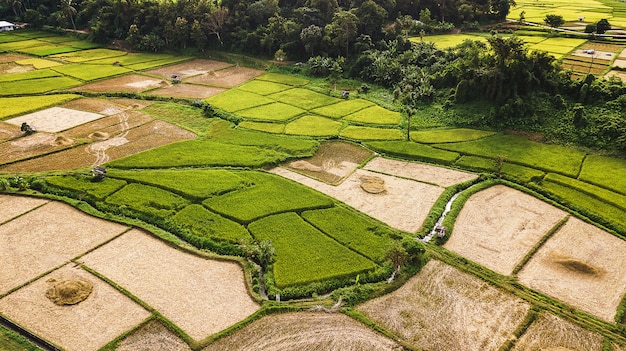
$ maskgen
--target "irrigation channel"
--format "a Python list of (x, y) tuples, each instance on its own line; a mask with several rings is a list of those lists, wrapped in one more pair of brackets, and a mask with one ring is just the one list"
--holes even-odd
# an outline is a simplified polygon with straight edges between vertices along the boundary
[(438, 233), (437, 230), (442, 224), (446, 216), (449, 212), (453, 203), (458, 196), (463, 192), (468, 190), (475, 186), (474, 184), (468, 188), (455, 193), (447, 203), (445, 207), (444, 211), (440, 217), (435, 224), (433, 228), (428, 235), (421, 239), (417, 239), (424, 243), (428, 243)]

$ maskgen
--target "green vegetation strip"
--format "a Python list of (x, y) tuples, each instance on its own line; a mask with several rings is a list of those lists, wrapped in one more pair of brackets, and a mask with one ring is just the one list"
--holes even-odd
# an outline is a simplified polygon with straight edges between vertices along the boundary
[(101, 181), (97, 182), (92, 181), (90, 177), (83, 175), (65, 175), (63, 176), (58, 176), (46, 177), (45, 180), (48, 184), (64, 189), (73, 191), (79, 194), (86, 194), (96, 199), (101, 200), (124, 187), (127, 183), (123, 180), (109, 178), (105, 178)]
[(99, 48), (95, 49), (84, 50), (76, 52), (56, 55), (52, 57), (61, 59), (70, 62), (77, 63), (100, 59), (113, 57), (122, 56), (126, 54), (126, 52), (117, 50), (113, 50), (104, 48)]
[(60, 90), (80, 85), (83, 84), (79, 81), (68, 77), (52, 77), (50, 78), (46, 78), (8, 82), (4, 82), (0, 91), (0, 96), (17, 95), (36, 94), (48, 92), (55, 90)]
[(418, 160), (440, 162), (444, 164), (451, 164), (459, 157), (459, 153), (434, 148), (430, 146), (404, 141), (382, 141), (380, 142), (371, 142), (364, 144), (367, 146), (377, 151), (390, 155), (406, 158), (410, 160)]
[(387, 128), (364, 127), (358, 126), (348, 126), (340, 131), (340, 136), (344, 138), (355, 140), (362, 140), (366, 141), (377, 140), (402, 140), (404, 136), (403, 132), (397, 129)]
[(562, 219), (553, 226), (534, 246), (531, 250), (529, 250), (522, 260), (515, 267), (512, 272), (513, 275), (517, 275), (534, 255), (548, 240), (551, 237), (568, 221), (570, 217), (568, 216)]
[(387, 252), (393, 242), (392, 236), (395, 233), (383, 225), (377, 224), (375, 221), (353, 211), (342, 207), (333, 207), (333, 208), (303, 212), (302, 217), (308, 222), (343, 245), (348, 247), (366, 257), (376, 262), (381, 263), (385, 260)]
[(285, 125), (281, 123), (268, 123), (260, 122), (246, 121), (241, 122), (237, 125), (242, 128), (263, 132), (277, 134), (283, 134), (285, 127)]
[(87, 64), (70, 64), (52, 68), (56, 71), (63, 74), (86, 81), (88, 81), (124, 74), (132, 72), (130, 70), (124, 67), (114, 66), (97, 65)]
[(37, 70), (20, 73), (10, 74), (4, 75), (0, 75), (0, 82), (7, 82), (25, 80), (34, 79), (55, 77), (59, 77), (61, 75), (53, 70), (47, 69), (43, 69), (41, 70)]
[(339, 99), (302, 88), (295, 88), (276, 93), (268, 96), (278, 101), (308, 110), (327, 105), (339, 102)]
[(278, 121), (286, 121), (304, 113), (306, 111), (298, 107), (283, 103), (277, 102), (251, 108), (244, 110), (240, 110), (235, 113), (239, 116), (255, 120)]
[(0, 120), (5, 119), (9, 117), (34, 111), (47, 107), (55, 105), (75, 99), (80, 98), (80, 95), (68, 94), (60, 94), (56, 95), (37, 96), (19, 97), (6, 97), (4, 98), (0, 97)]
[(207, 102), (216, 107), (228, 112), (233, 112), (276, 102), (273, 99), (257, 94), (236, 89), (232, 89), (227, 91), (206, 99)]
[(252, 80), (238, 87), (238, 89), (245, 91), (254, 93), (262, 95), (268, 95), (283, 91), (293, 87), (288, 85), (268, 81), (258, 80)]
[(495, 132), (463, 128), (459, 128), (455, 129), (439, 129), (419, 131), (415, 131), (411, 133), (411, 140), (420, 143), (428, 144), (445, 143), (449, 143), (476, 140), (496, 134)]
[(309, 116), (311, 115), (301, 117), (290, 123), (285, 126), (284, 133), (286, 134), (307, 136), (322, 137), (327, 137), (336, 136), (343, 125), (342, 123), (326, 118), (317, 116)]
[(347, 116), (343, 118), (344, 120), (357, 123), (370, 124), (393, 125), (397, 125), (400, 123), (401, 117), (400, 113), (398, 112), (388, 110), (379, 106), (373, 106), (361, 110)]
[(289, 286), (298, 285), (334, 278), (358, 274), (366, 271), (375, 269), (376, 265), (370, 260), (354, 252), (325, 235), (306, 222), (295, 213), (285, 213), (264, 218), (250, 224), (249, 228), (256, 240), (270, 240), (276, 249), (276, 261), (274, 265), (274, 274), (276, 285), (281, 288)]
[(298, 211), (333, 207), (334, 203), (332, 199), (318, 192), (297, 183), (272, 174), (260, 172), (241, 172), (240, 176), (249, 181), (252, 185), (243, 189), (207, 199), (203, 202), (204, 206), (217, 213), (236, 220), (241, 223), (247, 223), (268, 215), (293, 211)]
[(242, 240), (251, 240), (252, 238), (250, 234), (245, 227), (233, 221), (227, 219), (206, 209), (202, 206), (197, 204), (193, 204), (184, 208), (171, 218), (171, 221), (194, 236), (201, 238), (207, 238), (215, 240), (219, 240), (228, 241), (234, 243), (238, 243)]
[(54, 61), (44, 59), (36, 58), (32, 58), (30, 59), (18, 60), (14, 62), (20, 65), (31, 65), (37, 69), (43, 69), (52, 67), (62, 65), (61, 63)]
[(585, 193), (589, 196), (593, 197), (622, 209), (622, 210), (626, 211), (626, 196), (614, 192), (588, 183), (571, 178), (556, 174), (550, 173), (543, 179), (546, 181), (555, 183), (569, 187), (580, 192)]
[(142, 112), (180, 127), (191, 131), (197, 134), (204, 134), (216, 120), (216, 119), (205, 117), (203, 111), (199, 108), (187, 105), (167, 102), (156, 102), (142, 109)]
[(585, 155), (584, 153), (573, 149), (558, 145), (552, 145), (535, 142), (519, 137), (507, 135), (498, 135), (477, 140), (457, 143), (437, 144), (436, 147), (469, 155), (479, 156), (491, 158), (502, 157), (508, 162), (516, 163), (532, 168), (555, 172), (575, 177), (578, 173)]
[(309, 83), (308, 79), (295, 76), (277, 73), (268, 73), (263, 75), (256, 78), (257, 80), (261, 80), (290, 85), (295, 86), (301, 86), (305, 85)]
[(626, 160), (622, 159), (593, 155), (590, 155), (585, 158), (579, 179), (583, 181), (595, 184), (617, 192), (626, 196)]
[(124, 208), (127, 208), (140, 213), (158, 218), (166, 218), (172, 215), (189, 204), (189, 201), (176, 194), (155, 187), (138, 184), (129, 184), (105, 199), (106, 203)]
[(311, 112), (324, 116), (333, 118), (338, 119), (372, 106), (375, 104), (367, 100), (359, 99), (352, 99), (354, 100), (342, 101), (334, 104), (328, 105), (314, 109)]

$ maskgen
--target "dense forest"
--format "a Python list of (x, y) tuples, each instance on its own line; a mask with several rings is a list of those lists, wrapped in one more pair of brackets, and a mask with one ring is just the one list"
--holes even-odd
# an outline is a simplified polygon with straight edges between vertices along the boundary
[[(522, 41), (513, 36), (500, 36), (498, 23), (502, 23), (515, 2), (511, 0), (262, 0), (252, 2), (240, 0), (0, 0), (0, 18), (25, 22), (35, 28), (44, 26), (86, 31), (93, 42), (108, 43), (117, 40), (136, 50), (152, 51), (171, 50), (202, 53), (212, 50), (231, 51), (269, 58), (307, 63), (289, 66), (293, 71), (333, 79), (354, 79), (385, 88), (394, 92), (395, 99), (407, 114), (412, 128), (452, 125), (499, 129), (514, 129), (541, 134), (548, 141), (575, 144), (618, 154), (626, 152), (626, 90), (620, 81), (597, 79), (592, 75), (574, 81), (554, 58), (545, 53), (528, 51)], [(454, 29), (492, 31), (487, 44), (469, 41), (455, 48), (442, 50), (427, 42), (410, 42), (407, 37), (449, 32)]]

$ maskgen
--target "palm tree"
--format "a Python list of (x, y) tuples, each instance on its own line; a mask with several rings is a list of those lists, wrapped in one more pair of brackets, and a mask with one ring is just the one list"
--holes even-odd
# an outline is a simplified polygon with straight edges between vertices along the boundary
[(62, 7), (62, 11), (65, 16), (69, 17), (70, 20), (72, 24), (73, 29), (76, 30), (76, 26), (74, 21), (74, 17), (77, 13), (77, 12), (76, 8), (72, 5), (72, 0), (61, 0), (60, 5)]

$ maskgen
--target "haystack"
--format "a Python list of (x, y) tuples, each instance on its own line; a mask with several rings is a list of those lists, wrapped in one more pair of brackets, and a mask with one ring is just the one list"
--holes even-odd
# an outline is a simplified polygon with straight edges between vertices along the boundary
[(359, 178), (361, 182), (360, 187), (368, 193), (374, 194), (378, 194), (385, 193), (386, 191), (384, 179), (374, 176), (365, 175)]
[(74, 305), (86, 300), (93, 290), (93, 284), (83, 279), (56, 281), (54, 278), (47, 281), (51, 286), (46, 292), (46, 297), (56, 304), (61, 306), (66, 305)]

